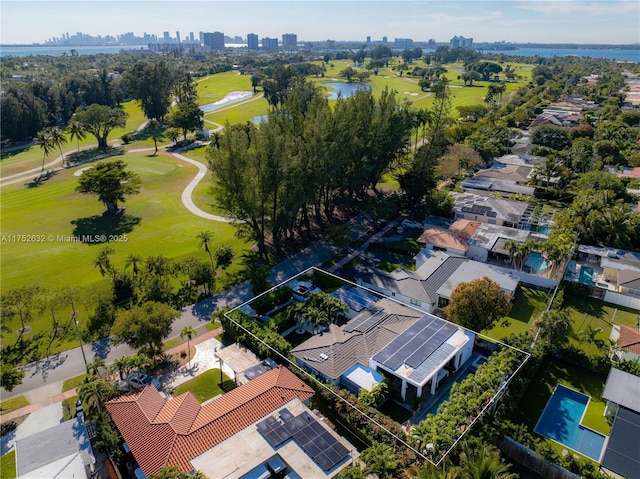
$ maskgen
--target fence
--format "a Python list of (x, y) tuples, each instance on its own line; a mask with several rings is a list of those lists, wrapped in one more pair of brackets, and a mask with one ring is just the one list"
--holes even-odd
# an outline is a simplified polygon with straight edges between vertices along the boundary
[(627, 296), (617, 293), (609, 291), (606, 291), (604, 297), (604, 301), (618, 305), (640, 310), (640, 298), (635, 298), (631, 296)]
[(505, 435), (504, 439), (498, 446), (502, 453), (509, 458), (546, 479), (581, 479), (579, 476), (555, 464), (549, 462), (530, 449)]

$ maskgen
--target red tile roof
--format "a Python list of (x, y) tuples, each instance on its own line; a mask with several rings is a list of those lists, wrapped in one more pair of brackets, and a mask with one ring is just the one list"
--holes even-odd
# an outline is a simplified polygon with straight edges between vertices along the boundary
[(626, 351), (640, 355), (640, 331), (634, 329), (621, 324), (620, 329), (618, 344), (620, 348)]
[(176, 465), (187, 473), (194, 469), (189, 461), (267, 415), (273, 412), (294, 398), (304, 401), (313, 396), (313, 390), (286, 368), (280, 367), (265, 373), (203, 406), (188, 392), (165, 402), (158, 391), (150, 385), (107, 402), (106, 407), (124, 439), (145, 475), (157, 474), (163, 465)]

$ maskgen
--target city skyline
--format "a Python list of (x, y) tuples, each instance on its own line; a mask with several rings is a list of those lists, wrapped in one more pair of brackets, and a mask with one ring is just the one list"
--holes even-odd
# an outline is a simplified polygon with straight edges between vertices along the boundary
[(383, 36), (409, 38), (422, 42), (432, 38), (439, 42), (446, 42), (455, 35), (475, 38), (474, 42), (491, 42), (502, 41), (524, 43), (630, 44), (640, 42), (640, 3), (634, 0), (607, 0), (580, 2), (567, 0), (519, 1), (416, 1), (412, 2), (364, 1), (337, 2), (333, 1), (213, 1), (163, 0), (127, 2), (96, 0), (86, 2), (43, 0), (1, 0), (1, 44), (43, 43), (50, 38), (78, 32), (96, 36), (119, 35), (130, 31), (139, 37), (146, 33), (161, 36), (164, 31), (181, 32), (183, 39), (191, 32), (222, 32), (226, 35), (246, 37), (247, 33), (256, 33), (260, 37), (281, 38), (283, 33), (298, 33), (298, 42), (327, 40), (364, 41), (368, 35), (374, 41), (379, 41)]

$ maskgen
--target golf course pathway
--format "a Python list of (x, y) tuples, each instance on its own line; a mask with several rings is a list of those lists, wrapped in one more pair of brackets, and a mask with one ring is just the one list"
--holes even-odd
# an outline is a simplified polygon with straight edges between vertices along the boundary
[(185, 162), (195, 166), (198, 168), (198, 172), (194, 178), (183, 191), (181, 198), (182, 202), (187, 209), (194, 214), (200, 217), (211, 220), (229, 223), (237, 221), (236, 219), (210, 214), (200, 209), (194, 202), (192, 198), (193, 192), (200, 181), (207, 175), (208, 171), (206, 166), (199, 162), (191, 159), (176, 152), (172, 153), (172, 156)]

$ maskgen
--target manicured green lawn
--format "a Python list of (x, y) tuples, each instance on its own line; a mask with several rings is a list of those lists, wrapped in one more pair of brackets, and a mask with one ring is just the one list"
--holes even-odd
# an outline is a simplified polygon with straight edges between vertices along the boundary
[(532, 432), (555, 387), (559, 383), (591, 396), (582, 424), (608, 436), (610, 428), (603, 415), (606, 404), (601, 398), (606, 376), (601, 376), (577, 367), (555, 360), (548, 359), (543, 362), (518, 407), (520, 422), (524, 423)]
[(13, 450), (6, 454), (0, 457), (0, 476), (4, 479), (15, 479), (17, 475), (16, 468), (16, 453), (14, 448)]
[(202, 105), (217, 101), (223, 98), (224, 96), (233, 91), (253, 91), (251, 84), (251, 75), (242, 75), (237, 71), (230, 71), (211, 75), (196, 80), (196, 90), (198, 94), (198, 103)]
[(63, 383), (62, 390), (62, 392), (64, 392), (75, 388), (79, 386), (84, 378), (86, 377), (86, 374), (81, 374), (81, 375), (71, 378), (66, 379)]
[(208, 331), (213, 331), (221, 327), (221, 323), (219, 322), (212, 322), (210, 321), (206, 323), (205, 327), (207, 330)]
[[(78, 194), (74, 191), (79, 179), (72, 174), (79, 168), (64, 170), (40, 186), (31, 188), (16, 184), (1, 189), (0, 224), (4, 235), (43, 235), (47, 240), (41, 243), (3, 242), (0, 263), (1, 289), (5, 290), (25, 285), (37, 285), (48, 288), (108, 285), (110, 280), (103, 278), (93, 266), (94, 258), (104, 244), (66, 241), (58, 238), (62, 236), (105, 234), (122, 234), (123, 241), (108, 243), (116, 251), (111, 260), (117, 269), (123, 269), (126, 257), (131, 253), (145, 257), (161, 254), (173, 260), (193, 256), (209, 261), (206, 252), (198, 247), (196, 235), (202, 231), (214, 232), (214, 244), (227, 243), (233, 248), (237, 259), (249, 245), (235, 236), (236, 228), (229, 224), (202, 219), (192, 214), (181, 203), (181, 192), (196, 173), (196, 168), (162, 152), (157, 157), (129, 154), (122, 156), (131, 170), (143, 176), (141, 192), (126, 201), (126, 213), (115, 218), (102, 216), (104, 207), (95, 197)], [(33, 329), (24, 335), (24, 339), (39, 333), (49, 334), (51, 327), (51, 316), (44, 312), (36, 315), (29, 325)], [(77, 346), (77, 340), (73, 334), (53, 344), (51, 353)], [(9, 321), (10, 332), (3, 337), (3, 345), (13, 344), (17, 337), (18, 319)], [(239, 261), (235, 261), (220, 276), (221, 283), (229, 275), (236, 274), (240, 267)], [(89, 310), (81, 303), (77, 308), (81, 322), (87, 318)], [(68, 305), (59, 312), (59, 321), (68, 322), (69, 310)], [(46, 348), (46, 341), (42, 341), (41, 349)]]
[(570, 342), (584, 351), (588, 354), (593, 355), (597, 353), (597, 346), (589, 344), (579, 332), (584, 331), (590, 326), (596, 329), (601, 329), (600, 333), (598, 333), (597, 338), (602, 341), (605, 347), (608, 347), (608, 340), (611, 330), (613, 324), (624, 325), (631, 327), (636, 327), (637, 318), (640, 311), (638, 311), (604, 302), (600, 300), (593, 298), (579, 296), (571, 297), (565, 296), (565, 308), (569, 311), (573, 324), (573, 330), (570, 336)]
[(546, 291), (524, 286), (519, 288), (516, 292), (512, 308), (508, 316), (498, 321), (492, 329), (486, 335), (496, 339), (502, 339), (511, 334), (522, 333), (534, 329), (534, 322), (542, 313), (546, 308), (548, 298)]
[[(220, 387), (220, 369), (211, 369), (176, 387), (174, 391), (174, 397), (189, 391), (194, 394), (197, 400), (202, 403), (224, 392)], [(229, 381), (231, 379), (222, 373), (223, 382)]]
[(29, 405), (30, 404), (26, 397), (22, 395), (0, 402), (0, 414), (6, 414), (13, 411)]

